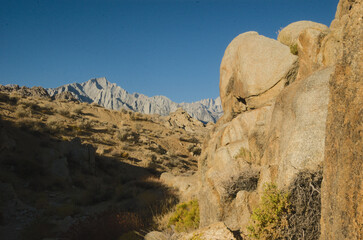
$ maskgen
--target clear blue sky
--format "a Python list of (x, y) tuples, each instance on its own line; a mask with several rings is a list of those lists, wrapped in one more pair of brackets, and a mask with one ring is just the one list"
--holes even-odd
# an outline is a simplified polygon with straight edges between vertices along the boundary
[(303, 20), (309, 20), (319, 22), (329, 26), (334, 17), (338, 0), (195, 0), (136, 0), (132, 1), (100, 0), (0, 0), (0, 84), (15, 84), (30, 86), (56, 87), (67, 83), (84, 82), (91, 78), (104, 76), (111, 82), (116, 83), (130, 92), (139, 92), (149, 96), (164, 95), (177, 102), (189, 102), (207, 98), (216, 98), (219, 94), (219, 67), (225, 49), (231, 40), (241, 33), (252, 30), (271, 38), (276, 38), (278, 30), (292, 22)]

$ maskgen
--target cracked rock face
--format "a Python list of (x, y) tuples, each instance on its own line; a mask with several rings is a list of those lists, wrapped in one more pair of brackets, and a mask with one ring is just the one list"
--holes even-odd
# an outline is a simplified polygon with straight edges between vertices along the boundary
[(339, 2), (336, 18), (333, 22), (335, 26), (341, 26), (339, 31), (341, 35), (343, 49), (342, 54), (338, 60), (334, 73), (329, 83), (331, 95), (330, 95), (327, 122), (327, 133), (325, 147), (325, 154), (322, 190), (322, 213), (321, 224), (322, 228), (321, 239), (363, 239), (363, 153), (362, 128), (363, 110), (362, 106), (363, 100), (363, 84), (362, 43), (363, 27), (362, 29), (363, 4), (362, 0), (343, 0)]
[(275, 40), (260, 35), (256, 32), (248, 32), (239, 35), (230, 43), (225, 52), (220, 68), (220, 93), (223, 109), (226, 115), (235, 115), (247, 110), (264, 106), (269, 105), (282, 89), (292, 74), (291, 70), (297, 67), (295, 64), (297, 57), (290, 53), (290, 48)]

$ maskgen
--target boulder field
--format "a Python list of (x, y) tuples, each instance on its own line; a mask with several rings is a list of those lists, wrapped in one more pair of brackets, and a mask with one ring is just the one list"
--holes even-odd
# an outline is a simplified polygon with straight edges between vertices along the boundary
[[(258, 205), (265, 184), (273, 182), (281, 189), (294, 193), (298, 184), (311, 179), (306, 188), (316, 192), (318, 205), (312, 218), (307, 210), (299, 216), (302, 222), (310, 219), (313, 228), (302, 229), (296, 221), (295, 226), (296, 231), (291, 233), (292, 238), (321, 239), (363, 239), (363, 209), (362, 108), (363, 89), (362, 84), (363, 63), (362, 50), (362, 26), (363, 6), (361, 0), (341, 0), (338, 5), (336, 15), (330, 27), (309, 21), (302, 21), (291, 24), (281, 30), (277, 41), (260, 35), (256, 32), (246, 32), (234, 38), (225, 51), (220, 68), (220, 93), (224, 114), (211, 131), (204, 144), (198, 167), (199, 183), (200, 224), (203, 228), (222, 221), (229, 230), (246, 234), (252, 211)], [(290, 49), (296, 45), (297, 54)]]

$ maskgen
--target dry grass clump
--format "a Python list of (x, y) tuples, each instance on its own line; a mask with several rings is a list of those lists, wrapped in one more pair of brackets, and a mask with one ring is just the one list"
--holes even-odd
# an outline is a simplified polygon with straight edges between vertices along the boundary
[(55, 117), (49, 117), (46, 122), (47, 128), (48, 129), (50, 133), (55, 134), (60, 133), (64, 133), (66, 129), (67, 125), (66, 125), (65, 121), (59, 119)]
[(15, 112), (15, 116), (18, 118), (23, 118), (31, 116), (31, 112), (26, 108), (23, 106), (19, 105), (16, 110)]
[(239, 151), (234, 157), (235, 159), (240, 158), (241, 158), (247, 162), (247, 163), (251, 163), (254, 162), (254, 158), (255, 159), (252, 153), (247, 149), (243, 147), (241, 147)]
[(298, 47), (297, 43), (290, 45), (290, 52), (294, 55), (298, 55)]

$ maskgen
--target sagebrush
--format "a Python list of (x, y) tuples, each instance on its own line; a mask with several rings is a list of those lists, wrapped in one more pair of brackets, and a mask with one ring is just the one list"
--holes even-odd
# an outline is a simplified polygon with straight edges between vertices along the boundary
[(275, 184), (270, 183), (265, 185), (263, 195), (259, 207), (254, 210), (251, 217), (252, 221), (251, 225), (247, 227), (249, 234), (250, 239), (285, 239), (284, 237), (288, 228), (288, 222), (287, 220), (290, 209), (289, 194), (279, 190)]
[(190, 230), (197, 229), (199, 226), (200, 219), (199, 212), (199, 205), (197, 200), (191, 200), (191, 201), (178, 204), (176, 207), (176, 210), (169, 220), (169, 226), (175, 225), (175, 230), (179, 232), (185, 232)]

